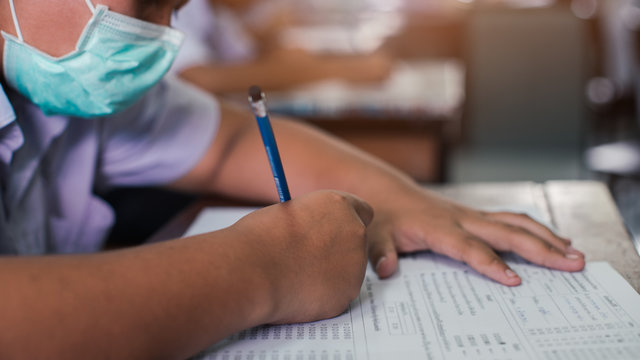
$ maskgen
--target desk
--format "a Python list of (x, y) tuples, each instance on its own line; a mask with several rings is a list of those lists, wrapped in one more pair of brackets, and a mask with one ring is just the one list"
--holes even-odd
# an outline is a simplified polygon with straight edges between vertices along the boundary
[[(266, 86), (268, 106), (272, 114), (282, 114), (309, 122), (384, 160), (407, 173), (420, 182), (444, 182), (446, 174), (446, 160), (449, 144), (458, 140), (465, 90), (465, 78), (461, 42), (463, 12), (457, 11), (456, 3), (437, 1), (424, 6), (420, 4), (329, 1), (330, 2), (301, 0), (283, 6), (291, 15), (290, 21), (274, 27), (269, 34), (269, 42), (276, 44), (275, 48), (294, 48), (325, 57), (328, 63), (343, 56), (364, 55), (379, 50), (391, 55), (393, 64), (389, 77), (381, 81), (370, 79), (369, 83), (339, 80), (345, 71), (353, 71), (353, 65), (335, 67), (337, 79), (317, 82), (276, 91)], [(246, 94), (227, 93), (226, 96), (246, 106)]]
[[(529, 182), (489, 183), (429, 186), (429, 188), (461, 203), (476, 207), (487, 208), (494, 208), (510, 206), (535, 206), (546, 220), (550, 222), (561, 234), (570, 237), (576, 247), (585, 253), (588, 261), (608, 261), (631, 285), (636, 291), (640, 292), (640, 259), (625, 228), (611, 196), (604, 184), (591, 181), (551, 181), (542, 184)], [(233, 202), (220, 200), (204, 200), (196, 203), (180, 214), (152, 237), (149, 241), (161, 241), (181, 236), (204, 206), (229, 205)]]

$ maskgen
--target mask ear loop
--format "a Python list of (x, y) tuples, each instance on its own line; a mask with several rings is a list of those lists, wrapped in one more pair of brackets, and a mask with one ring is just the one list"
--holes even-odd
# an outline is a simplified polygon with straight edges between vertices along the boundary
[(95, 14), (95, 6), (93, 4), (91, 0), (85, 0), (85, 1), (87, 5), (93, 14), (94, 12)]
[[(22, 42), (24, 42), (22, 34), (17, 17), (17, 15), (15, 9), (14, 0), (9, 1), (12, 18), (18, 39)], [(92, 13), (95, 13), (95, 7), (92, 2), (91, 0), (85, 0), (86, 3)]]
[(14, 0), (10, 0), (10, 8), (14, 25), (16, 32), (16, 34), (20, 42), (24, 42), (20, 27), (18, 21), (16, 13), (14, 4)]

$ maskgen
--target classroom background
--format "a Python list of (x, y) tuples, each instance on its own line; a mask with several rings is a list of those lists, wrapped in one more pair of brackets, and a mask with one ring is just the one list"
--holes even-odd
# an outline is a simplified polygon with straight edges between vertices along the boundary
[[(291, 115), (325, 129), (381, 157), (426, 183), (460, 183), (494, 181), (601, 180), (608, 185), (636, 244), (640, 243), (640, 121), (638, 109), (640, 74), (640, 1), (626, 0), (264, 0), (237, 10), (236, 20), (259, 37), (257, 44), (300, 50), (323, 59), (380, 54), (391, 59), (390, 69), (383, 79), (351, 82), (338, 76), (268, 91), (267, 100), (272, 113)], [(133, 225), (120, 222), (112, 235), (121, 239), (128, 237), (146, 238), (153, 228), (130, 230)], [(117, 191), (107, 196), (115, 207), (137, 212), (130, 199)], [(179, 208), (189, 201), (165, 194), (154, 199)], [(230, 91), (216, 94), (246, 104), (246, 94)], [(172, 215), (168, 212), (158, 215), (161, 223)]]

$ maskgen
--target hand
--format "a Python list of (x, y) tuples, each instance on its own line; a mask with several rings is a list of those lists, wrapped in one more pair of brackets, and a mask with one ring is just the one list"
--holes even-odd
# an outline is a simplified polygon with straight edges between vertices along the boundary
[(244, 235), (260, 241), (253, 250), (260, 256), (255, 264), (259, 268), (251, 270), (267, 278), (270, 304), (268, 323), (286, 323), (311, 321), (336, 316), (345, 310), (350, 302), (359, 294), (367, 263), (366, 238), (366, 228), (373, 216), (371, 207), (363, 201), (349, 194), (332, 191), (317, 191), (286, 202), (264, 208), (247, 215), (233, 226)]
[(567, 271), (578, 271), (584, 268), (584, 255), (572, 247), (570, 240), (559, 237), (547, 228), (536, 222), (526, 215), (503, 212), (487, 212), (474, 210), (454, 203), (423, 190), (418, 190), (384, 208), (376, 208), (376, 217), (367, 231), (370, 244), (369, 255), (372, 264), (381, 278), (389, 277), (397, 268), (397, 252), (409, 252), (423, 250), (431, 250), (464, 262), (480, 273), (502, 284), (512, 286), (521, 284), (519, 276), (503, 262), (494, 250), (515, 252), (531, 262), (555, 269)]

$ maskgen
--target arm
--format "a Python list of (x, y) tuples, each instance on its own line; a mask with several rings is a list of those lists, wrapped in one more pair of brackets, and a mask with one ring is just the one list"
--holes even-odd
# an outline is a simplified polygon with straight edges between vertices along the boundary
[[(406, 175), (378, 160), (328, 135), (296, 122), (274, 119), (273, 125), (293, 197), (313, 190), (325, 188), (337, 189), (355, 194), (369, 202), (377, 214), (368, 230), (369, 256), (380, 277), (391, 276), (397, 265), (397, 253), (430, 249), (467, 263), (479, 272), (505, 285), (518, 285), (521, 280), (499, 257), (494, 250), (513, 251), (534, 262), (548, 267), (570, 271), (578, 271), (584, 267), (584, 256), (571, 247), (569, 240), (558, 237), (546, 228), (524, 215), (477, 211), (451, 202), (423, 189)], [(223, 106), (221, 137), (232, 137), (234, 142), (226, 142), (225, 151), (213, 148), (192, 172), (173, 185), (179, 188), (214, 192), (275, 202), (276, 193), (257, 129), (249, 113)]]
[(252, 85), (259, 84), (264, 89), (284, 89), (294, 86), (330, 78), (337, 78), (355, 82), (370, 82), (379, 81), (387, 77), (390, 71), (390, 60), (387, 56), (380, 53), (363, 56), (329, 56), (319, 57), (301, 51), (293, 50), (286, 51), (282, 50), (258, 60), (232, 64), (218, 64), (214, 63), (191, 67), (183, 71), (180, 75), (186, 80), (212, 93), (237, 92), (243, 92)]
[[(0, 320), (0, 358), (56, 359), (60, 358), (183, 359), (239, 330), (264, 323), (309, 321), (338, 315), (358, 293), (366, 265), (365, 245), (365, 227), (373, 216), (368, 205), (349, 195), (333, 192), (317, 192), (289, 202), (268, 207), (248, 215), (233, 226), (222, 230), (181, 240), (98, 254), (0, 258)], [(326, 258), (336, 259), (328, 265)], [(304, 259), (304, 267), (297, 260)]]

